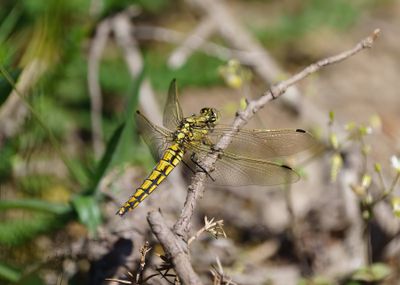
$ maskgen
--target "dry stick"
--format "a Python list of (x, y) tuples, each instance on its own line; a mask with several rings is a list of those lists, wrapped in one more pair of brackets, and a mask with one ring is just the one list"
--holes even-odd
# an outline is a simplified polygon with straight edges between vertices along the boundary
[[(186, 39), (186, 34), (173, 30), (162, 27), (153, 26), (145, 25), (137, 25), (134, 31), (135, 37), (139, 40), (153, 40), (160, 41), (173, 44), (181, 44)], [(200, 51), (210, 56), (218, 58), (224, 61), (228, 60), (232, 58), (237, 58), (240, 62), (245, 64), (249, 64), (253, 61), (254, 53), (235, 49), (228, 48), (226, 47), (212, 42), (206, 41), (203, 39), (198, 39), (203, 41), (202, 46), (194, 47), (188, 45), (187, 48), (196, 48)], [(195, 50), (190, 51), (193, 53)]]
[(99, 158), (104, 150), (104, 146), (102, 128), (102, 94), (99, 79), (99, 65), (103, 51), (107, 43), (107, 41), (111, 32), (110, 19), (106, 19), (97, 26), (96, 33), (92, 41), (91, 41), (88, 58), (88, 83), (89, 95), (91, 103), (91, 114), (92, 136), (92, 140), (95, 157)]
[(206, 18), (202, 20), (198, 26), (191, 32), (190, 32), (188, 37), (184, 40), (178, 48), (173, 51), (168, 60), (168, 65), (175, 69), (180, 68), (187, 60), (192, 54), (195, 51), (201, 46), (202, 46), (208, 37), (212, 35), (215, 30), (215, 21), (207, 16)]
[[(143, 58), (139, 50), (138, 45), (133, 36), (135, 28), (131, 23), (130, 18), (130, 11), (124, 11), (113, 17), (112, 26), (115, 36), (116, 42), (123, 52), (125, 61), (129, 71), (133, 79), (137, 78), (143, 68), (144, 64)], [(139, 102), (145, 114), (151, 115), (153, 123), (161, 124), (162, 120), (158, 106), (153, 90), (148, 79), (145, 79), (140, 87), (139, 98)]]
[[(366, 48), (371, 48), (380, 31), (378, 28), (371, 35), (361, 41), (351, 49), (334, 56), (321, 60), (307, 67), (292, 77), (273, 86), (267, 91), (257, 100), (253, 100), (249, 102), (245, 110), (239, 112), (232, 125), (232, 130), (224, 135), (216, 145), (216, 149), (224, 150), (228, 146), (232, 139), (232, 135), (236, 132), (260, 109), (267, 103), (283, 94), (288, 88), (301, 80), (325, 66), (340, 62), (350, 57)], [(197, 199), (202, 196), (204, 189), (204, 180), (206, 176), (204, 172), (198, 172), (193, 178), (190, 186), (189, 186), (186, 200), (180, 216), (174, 227), (174, 232), (185, 239), (189, 231), (190, 225)], [(213, 153), (207, 156), (203, 162), (206, 171), (210, 171), (217, 158), (218, 153)]]
[(183, 284), (194, 284), (198, 285), (203, 284), (198, 276), (194, 271), (191, 265), (187, 251), (187, 247), (186, 243), (176, 236), (165, 223), (165, 220), (159, 211), (153, 211), (149, 213), (147, 218), (153, 232), (162, 245), (168, 256), (172, 258), (172, 262), (177, 273), (179, 277)]

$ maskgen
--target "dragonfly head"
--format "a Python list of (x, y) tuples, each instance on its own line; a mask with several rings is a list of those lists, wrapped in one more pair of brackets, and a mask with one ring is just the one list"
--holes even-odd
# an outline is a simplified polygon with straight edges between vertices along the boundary
[(219, 120), (220, 116), (219, 111), (214, 108), (210, 108), (206, 107), (208, 108), (202, 108), (200, 111), (200, 115), (204, 117), (206, 122), (209, 123), (214, 124)]

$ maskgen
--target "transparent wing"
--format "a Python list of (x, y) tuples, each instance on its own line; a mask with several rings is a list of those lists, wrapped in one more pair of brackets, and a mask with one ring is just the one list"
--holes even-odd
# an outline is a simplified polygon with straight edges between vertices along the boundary
[(183, 119), (183, 115), (181, 107), (177, 97), (178, 96), (177, 92), (177, 88), (176, 81), (174, 78), (171, 83), (169, 88), (167, 101), (164, 109), (163, 122), (164, 127), (169, 128), (167, 129), (175, 130), (179, 124)]
[(235, 185), (239, 186), (254, 185), (260, 185), (269, 186), (294, 183), (300, 179), (299, 175), (291, 168), (285, 165), (267, 161), (249, 159), (232, 156), (225, 154), (221, 159), (217, 160), (215, 167), (215, 171), (210, 174), (214, 181), (217, 185)]
[(137, 120), (137, 126), (140, 134), (150, 149), (153, 157), (157, 161), (160, 159), (165, 151), (171, 143), (172, 139), (172, 134), (170, 131), (152, 124), (144, 115), (138, 111), (136, 116)]
[[(226, 150), (227, 153), (231, 153), (242, 157), (265, 160), (286, 157), (313, 147), (317, 145), (316, 141), (310, 134), (303, 130), (299, 129), (288, 129), (270, 130), (256, 129), (252, 130), (242, 129), (231, 135), (232, 141)], [(208, 134), (208, 136), (212, 144), (217, 143), (223, 135), (228, 133), (231, 129), (229, 127), (217, 126)]]
[[(231, 185), (235, 186), (258, 185), (278, 185), (282, 184), (293, 183), (299, 180), (299, 175), (291, 168), (285, 165), (268, 161), (243, 157), (228, 152), (224, 152), (219, 160), (218, 159), (215, 165), (215, 170), (209, 174), (216, 185)], [(200, 163), (209, 152), (207, 146), (197, 145), (194, 144), (186, 147), (190, 152), (195, 153), (196, 159)], [(184, 162), (190, 166), (190, 168), (195, 169), (196, 164), (186, 158)]]

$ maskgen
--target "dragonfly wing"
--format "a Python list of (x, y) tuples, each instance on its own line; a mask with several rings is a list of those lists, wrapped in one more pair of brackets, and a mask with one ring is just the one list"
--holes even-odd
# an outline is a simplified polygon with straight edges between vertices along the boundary
[(173, 79), (170, 85), (168, 93), (168, 97), (164, 108), (163, 123), (164, 127), (165, 127), (172, 130), (176, 129), (179, 124), (183, 119), (183, 115), (181, 107), (177, 97), (178, 97), (177, 87), (175, 78)]
[[(232, 153), (244, 157), (264, 160), (281, 158), (284, 157), (289, 156), (316, 146), (317, 142), (310, 134), (303, 130), (299, 129), (290, 129), (268, 130), (256, 129), (252, 130), (242, 129), (231, 135), (232, 141), (226, 150), (226, 152)], [(230, 127), (220, 127), (216, 126), (208, 135), (212, 143), (217, 143), (222, 136), (230, 132)]]
[(137, 111), (137, 126), (140, 134), (150, 149), (153, 157), (156, 161), (160, 160), (165, 151), (171, 143), (172, 139), (172, 133), (168, 130), (157, 126), (150, 122), (144, 115)]
[[(214, 183), (212, 183), (220, 186), (227, 185), (237, 186), (258, 185), (268, 186), (293, 183), (299, 180), (300, 176), (293, 169), (286, 165), (268, 161), (238, 156), (229, 152), (225, 152), (216, 162), (214, 171), (209, 173)], [(210, 150), (207, 146), (201, 145), (190, 145), (186, 147), (191, 153), (195, 153), (196, 160), (200, 165)], [(188, 161), (188, 155), (185, 159), (185, 164), (189, 166), (191, 169), (195, 169), (196, 165), (193, 161)]]
[(298, 181), (300, 177), (293, 169), (285, 165), (267, 161), (249, 159), (225, 155), (220, 159), (218, 159), (215, 165), (215, 171), (210, 174), (214, 181), (217, 185), (234, 185), (238, 186), (257, 185), (271, 186), (274, 185), (289, 184)]

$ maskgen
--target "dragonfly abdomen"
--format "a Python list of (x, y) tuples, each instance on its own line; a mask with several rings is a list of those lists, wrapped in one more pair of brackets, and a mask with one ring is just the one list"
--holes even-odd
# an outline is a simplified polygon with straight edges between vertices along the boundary
[(144, 181), (140, 187), (138, 187), (134, 193), (126, 203), (121, 207), (117, 213), (118, 215), (122, 216), (128, 211), (132, 210), (138, 206), (141, 202), (153, 192), (158, 186), (171, 172), (179, 163), (182, 159), (184, 152), (179, 144), (172, 144), (164, 153), (162, 157), (152, 171)]

